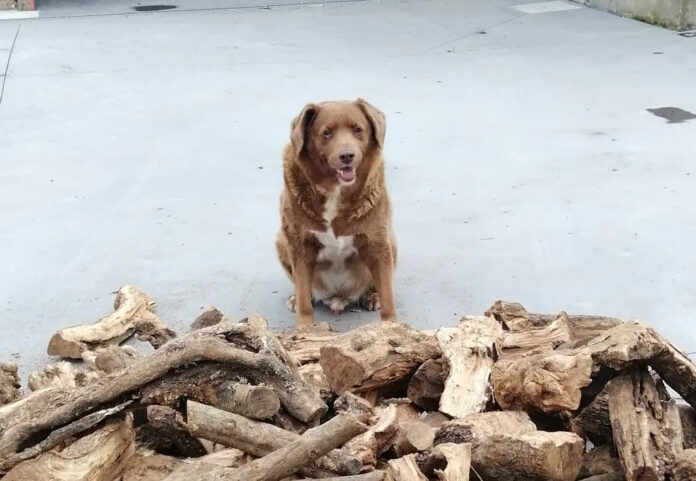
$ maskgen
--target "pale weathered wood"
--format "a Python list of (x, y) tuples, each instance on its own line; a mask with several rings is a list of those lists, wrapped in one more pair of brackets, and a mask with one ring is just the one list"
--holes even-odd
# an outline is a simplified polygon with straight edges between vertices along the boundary
[(595, 447), (584, 454), (582, 464), (579, 475), (579, 480), (593, 476), (614, 473), (619, 473), (623, 476), (621, 464), (616, 453), (611, 444)]
[(472, 465), (484, 480), (509, 480), (562, 481), (576, 481), (581, 465), (584, 447), (584, 441), (577, 435), (566, 432), (551, 432), (535, 431), (515, 437), (498, 434), (484, 439), (473, 447), (472, 458)]
[(194, 321), (191, 326), (190, 330), (192, 331), (213, 326), (225, 321), (229, 322), (229, 319), (220, 311), (216, 307), (210, 306), (203, 311)]
[[(217, 389), (217, 396), (219, 401), (218, 408), (254, 419), (262, 420), (267, 419), (278, 413), (280, 406), (280, 402), (277, 395), (271, 388), (264, 386), (254, 386), (243, 383), (235, 383), (230, 382), (221, 384)], [(303, 376), (306, 382), (307, 378)]]
[(339, 413), (343, 412), (353, 414), (359, 417), (359, 418), (363, 416), (369, 417), (373, 415), (373, 406), (364, 398), (350, 392), (345, 392), (334, 401), (333, 405), (335, 413)]
[[(380, 481), (384, 480), (385, 476), (384, 471), (373, 471), (371, 472), (357, 475), (325, 478), (321, 478), (322, 481)], [(312, 481), (316, 478), (307, 478), (297, 481)]]
[[(327, 407), (313, 390), (302, 381), (296, 367), (285, 363), (287, 359), (280, 350), (276, 350), (272, 341), (265, 338), (271, 335), (249, 324), (223, 324), (193, 332), (183, 338), (171, 341), (148, 357), (135, 362), (125, 370), (106, 375), (98, 382), (74, 390), (53, 390), (47, 395), (32, 397), (23, 403), (22, 409), (0, 410), (0, 472), (9, 469), (23, 456), (19, 451), (30, 450), (33, 445), (31, 441), (33, 433), (53, 430), (70, 423), (86, 414), (125, 397), (132, 397), (140, 387), (163, 376), (173, 369), (195, 362), (208, 361), (233, 366), (256, 382), (261, 382), (273, 388), (285, 408), (294, 416), (301, 420), (310, 421), (317, 419), (326, 412)], [(235, 343), (251, 347), (252, 351), (243, 348), (235, 347)], [(46, 405), (52, 406), (50, 410), (45, 409)]]
[(330, 343), (338, 337), (339, 333), (333, 331), (328, 323), (320, 323), (309, 327), (305, 327), (279, 336), (281, 342), (288, 352), (301, 364), (315, 363), (319, 361), (321, 347)]
[(610, 381), (608, 387), (608, 402), (614, 441), (627, 481), (651, 481), (664, 479), (667, 468), (673, 463), (677, 453), (682, 450), (683, 440), (678, 412), (674, 402), (669, 400), (666, 392), (657, 385), (646, 367), (636, 367), (627, 371), (622, 375)]
[(323, 424), (308, 431), (298, 439), (267, 455), (237, 469), (212, 467), (203, 471), (197, 463), (180, 468), (166, 478), (166, 481), (277, 481), (290, 475), (302, 467), (309, 464), (367, 429), (355, 416), (348, 414), (340, 414)]
[(159, 454), (149, 451), (136, 451), (135, 455), (131, 457), (121, 478), (116, 478), (116, 481), (161, 481), (169, 474), (182, 464), (182, 461), (173, 457)]
[(496, 400), (504, 410), (524, 410), (535, 408), (544, 412), (572, 411), (578, 409), (581, 399), (581, 389), (590, 384), (593, 364), (590, 354), (583, 350), (578, 351), (542, 353), (508, 360), (500, 360), (493, 366), (492, 379)]
[(399, 438), (395, 446), (397, 455), (401, 456), (427, 450), (433, 446), (435, 437), (435, 429), (421, 421), (417, 421), (405, 428), (405, 430)]
[(324, 401), (330, 400), (333, 394), (330, 386), (321, 366), (317, 362), (304, 364), (299, 367), (299, 371), (304, 381), (315, 390)]
[(678, 408), (681, 421), (684, 440), (684, 449), (696, 449), (696, 413), (691, 406), (682, 405), (678, 405)]
[(443, 425), (448, 422), (449, 422), (451, 418), (437, 411), (427, 413), (423, 418), (422, 416), (422, 421), (437, 430)]
[(552, 351), (561, 346), (570, 345), (573, 340), (572, 331), (567, 316), (562, 316), (552, 321), (551, 323), (544, 327), (519, 331), (506, 331), (503, 337), (502, 348), (500, 355), (501, 359), (507, 359), (521, 356), (533, 351)]
[(443, 363), (446, 367), (447, 374), (444, 384), (444, 389), (440, 398), (439, 411), (454, 417), (461, 417), (474, 413), (482, 412), (491, 398), (492, 392), (490, 378), (493, 365), (496, 355), (496, 345), (500, 345), (502, 338), (502, 329), (500, 323), (489, 317), (464, 317), (457, 328), (442, 328), (435, 333), (442, 355)]
[(31, 372), (28, 378), (28, 386), (31, 391), (35, 391), (43, 389), (54, 388), (70, 389), (84, 386), (98, 379), (100, 375), (93, 371), (87, 371), (77, 368), (68, 362), (63, 361), (50, 364), (41, 369)]
[(677, 454), (672, 470), (672, 481), (692, 481), (696, 480), (696, 450), (690, 450), (685, 450)]
[(437, 446), (434, 450), (446, 460), (446, 467), (443, 469), (435, 469), (434, 472), (439, 481), (469, 481), (469, 476), (471, 464), (471, 443), (458, 444), (446, 443)]
[(12, 362), (0, 362), (0, 406), (14, 402), (20, 397), (20, 387), (17, 364)]
[(411, 454), (397, 459), (390, 460), (388, 463), (388, 467), (386, 473), (386, 479), (389, 481), (429, 481), (420, 470), (416, 462), (415, 455)]
[(132, 285), (125, 285), (118, 291), (114, 305), (114, 313), (101, 319), (95, 323), (61, 329), (54, 334), (49, 343), (48, 354), (71, 358), (80, 359), (83, 352), (111, 345), (118, 345), (133, 334), (137, 334), (139, 339), (150, 342), (154, 347), (158, 348), (175, 337), (175, 333), (168, 328), (154, 313), (155, 302), (146, 294)]
[(47, 452), (34, 459), (23, 462), (16, 466), (4, 477), (2, 481), (27, 481), (31, 480), (52, 481), (74, 481), (78, 480), (93, 481), (112, 481), (122, 474), (126, 467), (130, 458), (134, 453), (134, 438), (131, 415), (127, 415), (124, 420), (111, 422), (102, 428), (76, 441), (64, 449)]
[(82, 353), (82, 359), (91, 371), (110, 373), (123, 369), (135, 361), (143, 358), (144, 354), (137, 350), (129, 346), (124, 346), (112, 345), (92, 351), (86, 351)]
[(164, 436), (170, 439), (175, 444), (180, 455), (186, 457), (200, 457), (207, 453), (201, 442), (190, 434), (188, 427), (181, 413), (171, 408), (163, 406), (148, 406), (147, 411), (147, 419), (149, 424), (157, 431)]
[(443, 424), (436, 433), (435, 444), (454, 443), (472, 443), (476, 444), (490, 437), (502, 434), (515, 437), (536, 431), (536, 427), (526, 412), (518, 411), (493, 411), (482, 413), (472, 414), (459, 419), (454, 419)]
[[(393, 446), (398, 438), (399, 434), (399, 412), (396, 405), (389, 405), (385, 406), (375, 407), (371, 425), (367, 431), (348, 441), (343, 448), (346, 453), (357, 458), (366, 469), (371, 469), (376, 466), (379, 456), (385, 452)], [(413, 418), (417, 420), (417, 413)]]
[(430, 359), (421, 364), (409, 382), (407, 393), (408, 398), (417, 405), (428, 410), (434, 410), (438, 409), (440, 398), (444, 389), (444, 379), (442, 359)]
[[(257, 421), (195, 402), (189, 401), (187, 405), (187, 421), (189, 432), (194, 436), (210, 440), (229, 447), (236, 448), (258, 457), (262, 457), (299, 439), (300, 435), (282, 429), (270, 424)], [(315, 467), (340, 474), (356, 474), (360, 472), (362, 464), (358, 459), (341, 450), (334, 450), (315, 462)]]
[(427, 360), (439, 356), (440, 350), (434, 337), (416, 330), (404, 324), (382, 322), (361, 327), (340, 336), (321, 348), (319, 361), (333, 390), (339, 394), (347, 390), (355, 392), (364, 392), (396, 382), (413, 373), (418, 366)]

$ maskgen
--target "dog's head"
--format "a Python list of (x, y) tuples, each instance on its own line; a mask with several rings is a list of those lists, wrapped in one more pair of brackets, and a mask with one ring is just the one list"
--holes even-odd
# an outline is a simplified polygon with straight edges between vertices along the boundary
[(328, 102), (317, 104), (308, 104), (291, 123), (291, 142), (299, 158), (311, 164), (310, 168), (324, 179), (332, 179), (342, 185), (350, 185), (354, 183), (358, 170), (368, 161), (373, 150), (382, 148), (385, 136), (385, 117), (383, 113), (361, 98), (353, 102), (348, 101)]

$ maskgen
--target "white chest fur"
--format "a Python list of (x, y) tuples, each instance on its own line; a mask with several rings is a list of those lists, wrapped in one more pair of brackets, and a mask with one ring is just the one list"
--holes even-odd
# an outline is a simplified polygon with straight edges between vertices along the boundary
[(315, 231), (313, 233), (317, 239), (323, 246), (318, 255), (318, 261), (329, 261), (333, 264), (338, 264), (342, 265), (346, 259), (356, 251), (353, 245), (353, 236), (336, 236), (331, 225), (337, 214), (340, 197), (340, 187), (336, 187), (328, 196), (324, 206), (323, 216), (327, 230), (323, 232)]

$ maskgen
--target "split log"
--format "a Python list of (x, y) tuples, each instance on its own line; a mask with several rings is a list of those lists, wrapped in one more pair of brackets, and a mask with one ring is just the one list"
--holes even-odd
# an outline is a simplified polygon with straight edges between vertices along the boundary
[(349, 413), (355, 415), (359, 418), (366, 417), (370, 418), (373, 414), (373, 407), (367, 400), (362, 397), (349, 392), (345, 392), (334, 401), (333, 405), (335, 413)]
[(672, 481), (692, 481), (696, 479), (696, 450), (685, 450), (677, 454), (672, 471)]
[(609, 414), (608, 395), (606, 386), (594, 399), (591, 403), (581, 410), (580, 412), (571, 422), (574, 431), (583, 437), (589, 438), (594, 444), (598, 445), (603, 444), (612, 440), (612, 433), (611, 422)]
[(117, 478), (117, 481), (161, 481), (169, 474), (179, 467), (183, 461), (173, 457), (147, 451), (143, 452), (136, 451), (135, 455), (131, 457), (121, 478)]
[(199, 440), (192, 436), (189, 432), (188, 426), (184, 420), (182, 414), (175, 410), (164, 406), (148, 406), (147, 411), (147, 419), (149, 424), (162, 435), (172, 440), (180, 454), (185, 457), (199, 457), (205, 455), (207, 452)]
[(423, 422), (419, 421), (413, 423), (405, 429), (405, 431), (398, 440), (395, 447), (397, 456), (401, 456), (427, 450), (433, 446), (435, 437), (435, 429)]
[(340, 334), (332, 330), (328, 323), (321, 323), (313, 326), (300, 329), (287, 334), (282, 334), (279, 336), (281, 342), (287, 351), (301, 364), (315, 363), (319, 361), (321, 347), (329, 344), (335, 340)]
[[(375, 408), (371, 427), (364, 433), (347, 442), (343, 448), (344, 452), (360, 460), (364, 470), (374, 469), (380, 456), (394, 445), (399, 435), (399, 412), (396, 405), (389, 405)], [(406, 415), (406, 411), (401, 410), (401, 415)], [(417, 420), (417, 413), (413, 418)]]
[(417, 370), (409, 382), (407, 393), (408, 398), (417, 405), (428, 410), (437, 410), (444, 387), (444, 380), (442, 359), (430, 359), (423, 363)]
[[(383, 481), (385, 476), (384, 472), (380, 471), (373, 471), (373, 472), (351, 476), (347, 476), (326, 478), (321, 478), (322, 481)], [(298, 481), (312, 481), (316, 478), (308, 478)]]
[(614, 441), (627, 481), (663, 480), (668, 466), (672, 465), (678, 452), (682, 450), (683, 441), (679, 417), (674, 401), (670, 401), (665, 389), (656, 384), (646, 367), (635, 367), (609, 382), (608, 388), (608, 402)]
[(551, 432), (535, 431), (515, 437), (504, 435), (494, 435), (483, 440), (473, 447), (472, 464), (476, 471), (485, 481), (494, 480), (513, 479), (543, 481), (576, 481), (581, 466), (584, 447), (584, 441), (577, 435), (566, 432)]
[(194, 331), (200, 329), (214, 326), (224, 321), (229, 322), (229, 319), (220, 311), (216, 308), (211, 306), (205, 309), (194, 321), (191, 326), (190, 331)]
[(496, 344), (501, 344), (502, 332), (501, 324), (489, 317), (464, 317), (457, 328), (442, 328), (435, 333), (448, 374), (444, 384), (444, 389), (440, 398), (440, 411), (454, 417), (462, 417), (469, 414), (482, 412), (491, 398), (492, 391), (490, 382), (491, 372), (496, 355)]
[(436, 445), (448, 443), (472, 443), (476, 446), (480, 442), (490, 437), (502, 434), (514, 437), (518, 437), (524, 434), (536, 431), (536, 427), (526, 412), (516, 411), (494, 411), (474, 414), (458, 419), (454, 419), (442, 425), (436, 433), (435, 441)]
[(389, 461), (386, 476), (387, 481), (429, 481), (420, 470), (416, 462), (415, 455), (411, 454), (400, 458)]
[[(189, 400), (187, 404), (187, 419), (189, 431), (192, 435), (222, 444), (226, 446), (239, 449), (257, 457), (262, 457), (300, 439), (300, 435), (284, 430), (273, 425), (253, 420), (198, 403)], [(356, 474), (360, 472), (362, 464), (358, 459), (339, 450), (334, 450), (315, 462), (316, 468), (325, 470), (340, 474)]]
[(206, 455), (197, 459), (202, 463), (213, 464), (219, 466), (235, 468), (243, 466), (256, 459), (255, 457), (241, 450), (234, 448), (226, 448)]
[(696, 413), (692, 407), (684, 405), (678, 405), (679, 413), (681, 421), (684, 440), (684, 449), (696, 449)]
[(131, 285), (125, 285), (118, 291), (114, 305), (115, 312), (93, 324), (82, 325), (58, 330), (49, 341), (48, 354), (71, 358), (80, 359), (83, 352), (111, 345), (117, 345), (136, 333), (139, 339), (151, 343), (153, 347), (158, 348), (175, 337), (175, 333), (168, 328), (154, 313), (155, 303), (148, 295)]
[(112, 373), (117, 371), (123, 369), (135, 361), (144, 358), (144, 354), (129, 346), (122, 346), (112, 345), (92, 351), (86, 351), (82, 353), (82, 359), (91, 371), (107, 373)]
[(439, 429), (441, 426), (450, 421), (449, 417), (439, 412), (435, 411), (436, 412), (431, 412), (426, 414), (422, 419), (422, 421), (430, 426), (435, 429)]
[(2, 481), (22, 481), (31, 480), (54, 481), (72, 481), (79, 480), (102, 481), (111, 481), (119, 477), (126, 468), (130, 458), (134, 453), (134, 436), (131, 416), (127, 415), (124, 420), (110, 423), (95, 432), (76, 441), (63, 450), (56, 450), (45, 453), (34, 459), (26, 461), (16, 466), (4, 477)]
[(584, 454), (582, 464), (579, 475), (579, 479), (589, 478), (588, 477), (606, 474), (617, 473), (623, 474), (621, 464), (611, 444), (596, 447)]
[(315, 389), (318, 393), (322, 400), (327, 401), (331, 398), (333, 394), (330, 386), (321, 366), (317, 363), (310, 363), (299, 366), (299, 371), (304, 381)]
[(444, 458), (446, 462), (446, 466), (444, 470), (435, 468), (434, 472), (439, 481), (469, 481), (469, 476), (471, 464), (471, 444), (466, 443), (464, 444), (442, 444), (436, 447), (434, 451)]
[(81, 370), (76, 368), (68, 362), (64, 361), (50, 364), (39, 370), (32, 372), (28, 378), (28, 386), (31, 391), (53, 388), (70, 389), (79, 387), (83, 387), (99, 378), (98, 373)]
[(434, 337), (416, 330), (404, 324), (396, 323), (380, 323), (361, 327), (340, 336), (327, 345), (321, 347), (319, 361), (333, 390), (338, 393), (346, 391), (363, 392), (391, 384), (408, 376), (421, 364), (427, 360), (439, 356), (440, 352)]
[(545, 353), (508, 360), (500, 360), (493, 366), (492, 379), (496, 401), (504, 410), (527, 410), (534, 407), (545, 413), (576, 410), (580, 405), (582, 388), (590, 384), (593, 365), (591, 355), (583, 350), (564, 353), (559, 352)]
[(560, 316), (544, 327), (519, 331), (509, 331), (504, 334), (502, 345), (502, 351), (499, 357), (506, 359), (522, 356), (533, 351), (537, 351), (541, 350), (546, 352), (555, 350), (561, 346), (570, 345), (573, 340), (571, 328), (567, 316)]
[(340, 414), (326, 423), (308, 431), (301, 437), (279, 449), (238, 469), (216, 468), (202, 470), (196, 463), (180, 468), (165, 479), (166, 481), (277, 481), (292, 474), (302, 467), (313, 462), (368, 428), (358, 421), (354, 416), (347, 414)]
[(0, 406), (14, 402), (20, 397), (20, 387), (17, 364), (12, 362), (6, 363), (0, 362)]
[[(34, 434), (57, 429), (109, 404), (133, 395), (142, 386), (165, 375), (171, 370), (194, 362), (211, 361), (234, 367), (255, 381), (272, 387), (287, 410), (294, 416), (303, 421), (310, 421), (320, 418), (328, 409), (315, 392), (301, 380), (296, 367), (285, 363), (283, 352), (276, 350), (272, 342), (266, 339), (270, 334), (248, 324), (225, 324), (193, 332), (182, 338), (170, 342), (147, 357), (132, 364), (127, 370), (104, 376), (99, 382), (74, 390), (49, 390), (49, 394), (26, 398), (21, 409), (0, 409), (0, 472), (9, 469), (24, 456), (21, 451), (32, 450)], [(49, 449), (53, 447), (42, 444), (40, 449)], [(249, 347), (254, 351), (248, 350), (237, 345)], [(48, 405), (53, 406), (49, 411), (44, 408)]]
[(238, 414), (250, 418), (260, 420), (267, 419), (278, 413), (280, 406), (280, 402), (278, 397), (272, 389), (264, 386), (252, 386), (248, 384), (240, 383), (226, 383), (217, 388), (217, 395), (219, 402), (218, 407), (223, 410)]

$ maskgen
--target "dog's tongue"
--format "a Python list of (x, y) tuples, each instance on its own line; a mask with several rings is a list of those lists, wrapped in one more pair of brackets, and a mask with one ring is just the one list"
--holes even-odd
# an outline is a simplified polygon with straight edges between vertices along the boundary
[(350, 167), (346, 167), (342, 168), (337, 171), (339, 176), (342, 181), (346, 182), (350, 182), (354, 180), (355, 178), (355, 172), (353, 167), (349, 166)]

